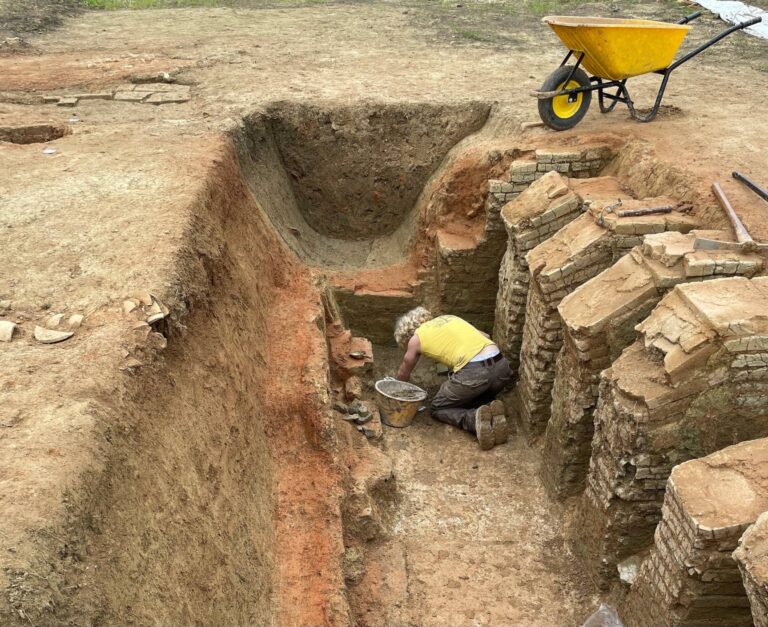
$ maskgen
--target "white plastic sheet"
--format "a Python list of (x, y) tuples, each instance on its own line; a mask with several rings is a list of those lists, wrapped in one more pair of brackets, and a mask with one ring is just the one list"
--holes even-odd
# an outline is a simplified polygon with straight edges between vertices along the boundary
[(764, 21), (744, 29), (746, 33), (768, 40), (768, 12), (757, 7), (745, 4), (737, 0), (693, 0), (699, 5), (718, 15), (725, 21), (734, 24), (740, 23), (755, 17), (762, 17)]

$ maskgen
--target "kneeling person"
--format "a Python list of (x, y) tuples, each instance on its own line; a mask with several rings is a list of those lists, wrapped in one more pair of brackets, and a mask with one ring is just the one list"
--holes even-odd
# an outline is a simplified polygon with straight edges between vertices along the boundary
[(418, 307), (397, 320), (394, 335), (398, 345), (407, 351), (397, 372), (397, 379), (407, 382), (422, 353), (452, 369), (447, 381), (443, 383), (431, 404), (431, 413), (434, 418), (476, 434), (481, 448), (485, 450), (507, 441), (508, 429), (503, 403), (493, 398), (511, 381), (510, 365), (497, 346), (489, 337), (461, 318), (451, 315), (435, 317), (423, 307)]

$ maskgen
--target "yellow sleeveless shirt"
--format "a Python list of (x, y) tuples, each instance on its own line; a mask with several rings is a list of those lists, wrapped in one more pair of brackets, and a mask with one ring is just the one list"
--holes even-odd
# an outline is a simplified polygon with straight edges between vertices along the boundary
[(484, 336), (473, 326), (459, 317), (451, 315), (444, 315), (435, 318), (419, 326), (415, 332), (420, 341), (421, 353), (451, 368), (456, 372), (464, 366), (485, 347), (494, 344), (492, 340)]

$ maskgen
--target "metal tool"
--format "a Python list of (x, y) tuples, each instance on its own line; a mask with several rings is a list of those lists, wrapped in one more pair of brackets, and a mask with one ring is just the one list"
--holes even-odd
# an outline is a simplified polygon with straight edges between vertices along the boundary
[(617, 199), (616, 202), (605, 206), (601, 209), (597, 217), (596, 222), (599, 226), (605, 226), (605, 214), (614, 212), (615, 209), (623, 204), (621, 199)]
[(674, 206), (670, 205), (665, 205), (663, 206), (647, 208), (642, 208), (631, 210), (627, 210), (617, 211), (616, 214), (618, 218), (649, 215), (654, 214), (666, 214), (672, 212)]
[(737, 242), (727, 242), (698, 237), (694, 241), (694, 249), (703, 250), (735, 250), (743, 252), (752, 252), (757, 251), (764, 252), (768, 252), (768, 243), (761, 243), (755, 242), (739, 218), (721, 187), (716, 181), (712, 186), (713, 191), (720, 204), (726, 213), (736, 234)]
[(764, 199), (764, 200), (768, 201), (768, 190), (763, 188), (753, 181), (746, 176), (737, 171), (732, 171), (732, 177), (741, 182)]

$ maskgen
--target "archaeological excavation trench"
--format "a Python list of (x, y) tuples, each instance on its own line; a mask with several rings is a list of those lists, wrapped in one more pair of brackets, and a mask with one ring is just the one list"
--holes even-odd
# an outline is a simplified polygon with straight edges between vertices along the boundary
[[(171, 312), (160, 325), (146, 325), (141, 293), (97, 314), (134, 335), (122, 358), (120, 382), (90, 390), (87, 428), (94, 458), (67, 484), (60, 517), (13, 537), (1, 618), (4, 623), (372, 625), (579, 625), (605, 601), (615, 606), (624, 625), (768, 625), (768, 523), (762, 515), (768, 504), (768, 283), (765, 255), (731, 246), (700, 248), (697, 241), (731, 242), (731, 229), (698, 174), (659, 160), (650, 143), (628, 137), (524, 130), (486, 103), (432, 105), (367, 103), (342, 105), (280, 102), (252, 113), (219, 145), (189, 209), (189, 225), (174, 260), (174, 282), (155, 295)], [(381, 424), (373, 383), (395, 372), (401, 356), (391, 335), (396, 317), (418, 305), (463, 317), (491, 335), (515, 369), (514, 383), (502, 396), (515, 430), (508, 443), (482, 452), (472, 436), (431, 419), (428, 405), (405, 430)], [(446, 376), (424, 358), (412, 379), (432, 395)], [(362, 425), (349, 420), (349, 405), (374, 417)], [(74, 355), (87, 355), (95, 338), (73, 345)]]

